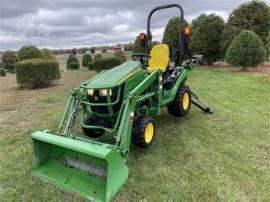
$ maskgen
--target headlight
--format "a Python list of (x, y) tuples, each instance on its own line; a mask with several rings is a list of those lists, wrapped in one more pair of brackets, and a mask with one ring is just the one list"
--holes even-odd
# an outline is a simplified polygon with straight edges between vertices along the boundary
[(94, 90), (92, 89), (87, 89), (87, 94), (89, 95), (93, 95), (94, 94)]
[(110, 90), (109, 88), (108, 91), (106, 90), (108, 89), (101, 89), (100, 91), (99, 89), (99, 95), (102, 96), (107, 96), (107, 91), (108, 92), (109, 92), (110, 97), (112, 94), (111, 88)]

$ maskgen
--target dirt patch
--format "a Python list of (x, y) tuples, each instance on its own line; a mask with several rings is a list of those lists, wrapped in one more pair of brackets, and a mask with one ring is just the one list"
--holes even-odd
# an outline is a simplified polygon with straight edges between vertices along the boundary
[(56, 103), (61, 102), (61, 100), (55, 100), (55, 94), (59, 94), (59, 92), (63, 94), (63, 97), (67, 97), (68, 93), (68, 90), (77, 87), (80, 83), (89, 79), (95, 73), (84, 69), (78, 71), (70, 71), (62, 73), (62, 78), (54, 85), (48, 88), (38, 89), (30, 90), (32, 89), (19, 89), (16, 80), (16, 74), (9, 74), (5, 77), (0, 77), (0, 119), (1, 127), (8, 126), (8, 124), (13, 124), (16, 120), (16, 124), (20, 124), (20, 126), (24, 126), (29, 127), (32, 121), (28, 122), (29, 116), (41, 107), (44, 109), (55, 107)]
[(11, 110), (13, 111), (5, 111), (0, 113), (0, 122), (2, 123), (6, 121), (10, 116), (14, 115), (17, 111), (15, 110)]

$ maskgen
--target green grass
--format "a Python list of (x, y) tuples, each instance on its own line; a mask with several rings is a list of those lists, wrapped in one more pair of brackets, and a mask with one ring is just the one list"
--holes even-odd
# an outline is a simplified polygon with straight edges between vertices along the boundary
[[(176, 118), (169, 115), (164, 108), (162, 116), (156, 119), (157, 127), (157, 133), (153, 145), (147, 150), (138, 149), (132, 146), (128, 164), (130, 171), (129, 179), (116, 196), (113, 201), (270, 201), (270, 195), (270, 81), (260, 75), (244, 73), (232, 73), (207, 69), (199, 69), (192, 72), (187, 84), (205, 100), (213, 109), (214, 115), (205, 115), (193, 106), (189, 115), (185, 118)], [(10, 99), (1, 99), (0, 156), (0, 201), (83, 201), (84, 199), (72, 193), (67, 192), (53, 185), (42, 182), (31, 175), (31, 168), (32, 146), (29, 134), (33, 131), (40, 129), (56, 129), (59, 119), (67, 98), (68, 89), (89, 78), (94, 73), (85, 70), (63, 73), (60, 85), (45, 89), (31, 91), (27, 90), (16, 90), (12, 83), (13, 78), (8, 77), (0, 82), (11, 82), (6, 88), (1, 85), (0, 92)]]

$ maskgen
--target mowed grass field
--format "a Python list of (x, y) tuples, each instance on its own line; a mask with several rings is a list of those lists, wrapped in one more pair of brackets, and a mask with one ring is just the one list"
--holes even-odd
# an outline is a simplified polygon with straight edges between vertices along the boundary
[[(196, 92), (212, 107), (214, 115), (206, 115), (193, 106), (187, 118), (176, 118), (169, 115), (164, 107), (162, 117), (156, 118), (157, 132), (153, 145), (148, 150), (138, 149), (132, 146), (128, 162), (130, 172), (128, 180), (112, 201), (270, 201), (270, 79), (265, 76), (257, 74), (243, 73), (233, 73), (217, 70), (199, 68), (192, 72), (187, 83)], [(36, 130), (49, 129), (55, 131), (68, 96), (67, 92), (96, 73), (84, 69), (77, 71), (62, 72), (62, 77), (58, 84), (50, 88), (37, 90), (17, 90), (15, 75), (10, 75), (0, 79), (1, 110), (0, 108), (0, 201), (85, 201), (85, 199), (73, 193), (67, 192), (51, 184), (45, 183), (31, 175), (32, 143), (30, 137), (30, 133)], [(76, 131), (81, 134), (78, 125)]]

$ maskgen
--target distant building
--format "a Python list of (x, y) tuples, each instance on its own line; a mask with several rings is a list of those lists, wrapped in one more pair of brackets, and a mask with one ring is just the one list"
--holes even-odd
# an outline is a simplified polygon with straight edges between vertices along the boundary
[(124, 49), (124, 45), (118, 45), (113, 47), (111, 47), (113, 48), (106, 51), (109, 52), (107, 51), (111, 52), (116, 52), (120, 51), (124, 52), (125, 50)]

